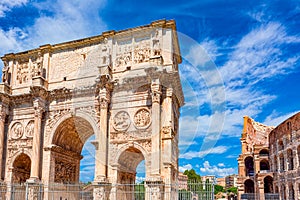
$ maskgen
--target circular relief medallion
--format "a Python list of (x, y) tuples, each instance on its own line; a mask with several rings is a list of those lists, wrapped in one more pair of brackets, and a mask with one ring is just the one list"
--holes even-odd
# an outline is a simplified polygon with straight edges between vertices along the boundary
[(20, 122), (16, 122), (11, 128), (11, 138), (14, 139), (18, 139), (22, 137), (23, 133), (23, 127), (21, 123)]
[(134, 116), (134, 123), (137, 128), (147, 128), (150, 124), (151, 122), (150, 111), (144, 108), (139, 110), (138, 110)]
[(121, 111), (119, 112), (114, 116), (113, 121), (113, 125), (114, 129), (119, 130), (117, 131), (122, 131), (127, 130), (130, 125), (131, 121), (130, 122), (130, 117), (128, 113), (124, 111)]
[(32, 119), (27, 125), (25, 129), (25, 135), (30, 138), (33, 137), (34, 126), (34, 122)]

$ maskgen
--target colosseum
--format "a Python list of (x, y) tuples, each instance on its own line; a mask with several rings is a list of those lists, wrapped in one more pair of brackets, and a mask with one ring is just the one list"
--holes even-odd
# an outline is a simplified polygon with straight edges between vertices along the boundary
[(270, 170), (269, 151), (269, 147), (268, 134), (272, 131), (274, 127), (264, 125), (255, 121), (246, 115), (244, 118), (244, 125), (241, 139), (242, 147), (242, 152), (238, 159), (238, 169), (239, 173), (238, 180), (238, 193), (239, 199), (243, 198), (252, 199), (262, 199), (270, 193), (273, 193), (273, 174)]
[(298, 113), (287, 119), (276, 127), (267, 126), (259, 123), (248, 117), (244, 117), (244, 126), (241, 138), (242, 148), (242, 152), (238, 159), (238, 167), (239, 171), (238, 186), (239, 199), (278, 199), (282, 200), (291, 199), (291, 200), (300, 199), (300, 170), (299, 166), (300, 162), (300, 111)]
[(276, 127), (269, 135), (270, 152), (271, 168), (274, 174), (274, 187), (275, 193), (280, 193), (280, 199), (299, 199), (300, 197), (299, 190), (300, 192), (300, 170), (299, 166), (300, 160), (300, 111), (298, 113), (289, 118)]

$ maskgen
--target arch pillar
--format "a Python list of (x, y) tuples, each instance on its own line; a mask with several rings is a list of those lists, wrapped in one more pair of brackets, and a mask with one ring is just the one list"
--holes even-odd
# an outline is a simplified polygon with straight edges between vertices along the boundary
[(45, 111), (44, 107), (45, 105), (44, 101), (40, 98), (36, 98), (33, 103), (34, 105), (34, 131), (33, 140), (32, 155), (32, 159), (30, 177), (30, 181), (34, 182), (39, 180), (39, 176), (41, 159), (41, 134), (42, 126), (41, 128), (42, 120), (42, 116), (44, 111)]
[(108, 164), (108, 113), (109, 105), (111, 98), (110, 94), (112, 87), (109, 81), (109, 77), (101, 73), (100, 79), (100, 83), (98, 84), (99, 90), (98, 102), (96, 102), (100, 110), (100, 129), (96, 135), (96, 140), (94, 143), (95, 147), (95, 175), (93, 183), (93, 193), (94, 199), (108, 199), (110, 195), (111, 183), (108, 182), (107, 178), (108, 168), (107, 170)]
[(156, 79), (152, 80), (151, 88), (152, 94), (152, 129), (151, 140), (152, 144), (151, 161), (151, 173), (149, 173), (153, 176), (160, 176), (161, 169), (161, 157), (160, 152), (161, 154), (160, 147), (161, 143), (160, 132), (160, 125), (161, 127), (160, 120), (161, 110), (160, 106), (161, 96), (161, 88), (160, 81), (157, 77)]
[(0, 180), (4, 180), (2, 179), (4, 178), (2, 173), (3, 169), (3, 160), (4, 144), (5, 128), (5, 122), (6, 116), (8, 112), (8, 108), (5, 104), (1, 103), (0, 106)]

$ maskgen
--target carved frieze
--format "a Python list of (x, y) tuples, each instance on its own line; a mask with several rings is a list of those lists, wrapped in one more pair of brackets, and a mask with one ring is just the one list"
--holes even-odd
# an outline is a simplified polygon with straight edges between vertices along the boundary
[(140, 44), (135, 46), (134, 51), (134, 63), (137, 64), (145, 62), (148, 62), (151, 55), (151, 51), (150, 42), (148, 41), (142, 41), (144, 42), (140, 42)]
[(4, 64), (2, 71), (2, 82), (4, 83), (8, 83), (9, 73), (9, 66), (8, 62), (4, 60), (3, 62)]
[(24, 130), (23, 125), (19, 122), (15, 122), (12, 126), (11, 128), (10, 135), (12, 139), (18, 139), (22, 137), (23, 135)]
[(55, 175), (54, 180), (55, 182), (72, 183), (76, 181), (76, 165), (73, 163), (71, 163), (59, 160), (55, 160)]
[(102, 187), (98, 187), (94, 189), (94, 198), (97, 199), (101, 200), (105, 200), (105, 189), (103, 185)]
[(31, 76), (33, 77), (38, 76), (42, 76), (43, 74), (43, 65), (42, 67), (43, 61), (43, 57), (41, 53), (40, 52), (35, 56), (34, 56), (31, 58), (32, 64)]
[(124, 131), (128, 129), (130, 125), (131, 122), (129, 114), (125, 111), (121, 111), (119, 112), (115, 115), (113, 119), (113, 123), (112, 123), (115, 130), (120, 131)]
[(145, 108), (143, 108), (139, 110), (135, 113), (134, 118), (134, 124), (136, 128), (140, 129), (144, 129), (148, 127), (150, 125), (151, 121), (151, 116), (149, 110)]
[(57, 110), (50, 112), (49, 117), (47, 120), (47, 127), (48, 129), (52, 129), (52, 128), (57, 120), (61, 118), (60, 117), (66, 114), (71, 112), (70, 109), (65, 109), (63, 110)]
[(33, 137), (34, 131), (34, 121), (32, 120), (30, 121), (29, 121), (25, 128), (25, 133), (26, 137), (31, 138)]
[(28, 60), (24, 61), (26, 60), (19, 60), (17, 66), (17, 70), (16, 79), (18, 84), (23, 84), (28, 82), (28, 81), (31, 77), (29, 62)]

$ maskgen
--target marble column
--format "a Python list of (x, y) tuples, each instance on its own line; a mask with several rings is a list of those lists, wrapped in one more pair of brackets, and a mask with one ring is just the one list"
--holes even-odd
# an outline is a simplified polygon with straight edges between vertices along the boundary
[(7, 106), (2, 104), (0, 104), (0, 177), (1, 181), (2, 179), (3, 161), (2, 163), (3, 159), (4, 144), (5, 128), (5, 121), (8, 110)]
[(161, 142), (160, 128), (161, 126), (160, 122), (161, 120), (161, 104), (160, 106), (161, 98), (161, 86), (159, 80), (160, 79), (154, 79), (152, 82), (151, 86), (152, 98), (152, 131), (151, 140), (152, 144), (151, 161), (151, 175), (155, 177), (160, 175), (161, 159), (161, 148), (160, 150)]
[(107, 149), (108, 143), (108, 109), (110, 101), (110, 93), (108, 89), (106, 88), (101, 88), (99, 92), (99, 96), (100, 118), (100, 130), (99, 135), (96, 136), (96, 146), (95, 169), (95, 178), (93, 184), (93, 194), (95, 200), (101, 199), (106, 200), (109, 198), (111, 188), (111, 184), (109, 182), (108, 184), (107, 175), (107, 164), (108, 156), (107, 158), (108, 153)]
[(44, 110), (44, 103), (42, 99), (36, 98), (33, 103), (34, 103), (34, 132), (33, 139), (32, 154), (31, 167), (30, 180), (35, 181), (35, 180), (39, 180), (40, 162), (41, 156), (41, 134), (42, 126), (41, 128), (42, 122), (42, 118)]
[(108, 135), (108, 108), (110, 101), (110, 93), (108, 89), (107, 88), (103, 88), (99, 90), (99, 95), (100, 115), (100, 130), (99, 134), (96, 138), (97, 148), (96, 148), (95, 169), (95, 179), (96, 183), (98, 181), (102, 182), (107, 176), (107, 149), (108, 141), (107, 143)]

